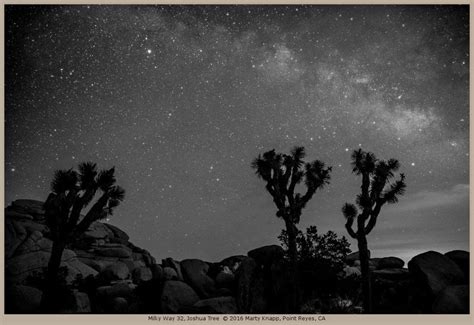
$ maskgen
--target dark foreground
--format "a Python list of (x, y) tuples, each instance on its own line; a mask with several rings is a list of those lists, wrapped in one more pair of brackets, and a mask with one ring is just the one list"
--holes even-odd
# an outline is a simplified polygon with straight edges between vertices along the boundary
[[(342, 272), (333, 275), (323, 274), (316, 269), (302, 269), (298, 275), (299, 289), (298, 311), (290, 310), (290, 303), (287, 298), (291, 289), (289, 268), (285, 261), (283, 248), (276, 245), (262, 247), (251, 251), (246, 255), (232, 256), (216, 264), (195, 259), (188, 259), (178, 262), (171, 258), (164, 259), (159, 263), (145, 250), (133, 245), (125, 232), (107, 223), (95, 222), (85, 234), (66, 249), (62, 259), (62, 271), (58, 282), (61, 286), (57, 303), (58, 313), (154, 313), (212, 314), (219, 313), (231, 314), (242, 313), (250, 314), (315, 313), (363, 313), (360, 286), (360, 264), (357, 253), (348, 255)], [(453, 251), (445, 254), (429, 251), (413, 258), (405, 269), (403, 260), (396, 257), (376, 258), (371, 259), (373, 301), (375, 313), (425, 314), (436, 313), (469, 313), (469, 253), (464, 251)], [(44, 222), (44, 213), (41, 202), (30, 200), (18, 200), (5, 209), (6, 301), (6, 313), (39, 313), (44, 280), (43, 275), (49, 259), (52, 243), (48, 236), (49, 231)]]

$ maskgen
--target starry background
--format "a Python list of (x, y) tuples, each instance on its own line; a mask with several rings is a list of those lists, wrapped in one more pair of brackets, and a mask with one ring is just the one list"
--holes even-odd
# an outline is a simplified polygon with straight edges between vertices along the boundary
[(276, 218), (272, 199), (249, 165), (255, 156), (273, 148), (286, 153), (297, 144), (307, 148), (307, 160), (320, 159), (333, 167), (331, 184), (315, 195), (303, 212), (300, 230), (315, 224), (321, 233), (331, 229), (347, 237), (340, 208), (345, 201), (354, 201), (361, 180), (350, 172), (350, 153), (356, 148), (372, 151), (381, 159), (398, 158), (407, 177), (407, 191), (398, 204), (385, 206), (368, 241), (373, 256), (395, 255), (407, 259), (424, 250), (468, 249), (469, 195), (469, 27), (468, 6), (19, 6), (5, 6), (6, 51), (5, 157), (6, 205), (18, 198), (46, 199), (54, 169), (69, 169), (84, 161), (93, 161), (103, 168), (116, 167), (118, 183), (127, 190), (126, 198), (109, 222), (124, 229), (135, 244), (149, 250), (156, 258), (196, 258), (215, 261), (267, 244), (278, 244), (277, 237), (285, 223)]

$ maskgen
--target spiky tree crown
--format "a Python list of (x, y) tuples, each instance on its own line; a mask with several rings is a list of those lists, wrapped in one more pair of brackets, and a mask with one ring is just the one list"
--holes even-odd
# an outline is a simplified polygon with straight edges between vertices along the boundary
[[(115, 172), (115, 168), (98, 171), (95, 163), (89, 162), (83, 162), (78, 165), (78, 170), (59, 170), (55, 172), (51, 185), (52, 192), (49, 196), (45, 204), (48, 224), (53, 232), (58, 233), (71, 233), (74, 229), (85, 230), (94, 221), (105, 218), (112, 215), (114, 209), (123, 201), (125, 193), (124, 189), (116, 185)], [(96, 202), (80, 222), (80, 212), (89, 205), (96, 196), (99, 190), (101, 194)]]
[(398, 198), (405, 193), (406, 186), (404, 173), (400, 173), (399, 179), (395, 180), (395, 173), (400, 167), (399, 161), (395, 159), (390, 159), (386, 161), (377, 159), (373, 153), (364, 151), (361, 149), (353, 151), (351, 156), (352, 160), (351, 164), (353, 173), (362, 176), (362, 180), (361, 193), (356, 196), (356, 204), (345, 203), (341, 210), (347, 221), (346, 226), (352, 226), (353, 219), (360, 215), (365, 219), (369, 219), (367, 227), (365, 229), (366, 233), (371, 231), (382, 206), (386, 203), (390, 204), (398, 202)]
[[(306, 164), (303, 160), (306, 155), (304, 147), (297, 147), (292, 148), (289, 155), (285, 154), (276, 153), (274, 149), (266, 152), (256, 158), (252, 161), (251, 166), (255, 171), (258, 177), (264, 180), (267, 184), (266, 188), (271, 194), (278, 209), (277, 216), (282, 217), (291, 214), (297, 216), (295, 222), (299, 221), (299, 214), (316, 190), (321, 188), (329, 184), (331, 167), (326, 167), (324, 163), (318, 160)], [(307, 189), (305, 194), (295, 193), (295, 187), (302, 182), (303, 180)]]

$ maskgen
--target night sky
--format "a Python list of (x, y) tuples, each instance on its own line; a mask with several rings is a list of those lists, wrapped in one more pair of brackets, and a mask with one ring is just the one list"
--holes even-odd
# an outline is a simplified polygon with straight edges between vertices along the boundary
[[(398, 158), (406, 175), (407, 191), (398, 204), (383, 207), (376, 227), (368, 237), (372, 256), (400, 256), (406, 260), (421, 251), (468, 249), (469, 195), (469, 27), (468, 6), (28, 6), (6, 6), (5, 131), (5, 204), (19, 198), (46, 199), (53, 170), (74, 168), (81, 161), (95, 161), (101, 169), (116, 166), (117, 183), (126, 189), (126, 198), (109, 222), (124, 229), (135, 244), (149, 250), (158, 260), (170, 256), (176, 259), (198, 258), (213, 262), (263, 245), (276, 244), (284, 222), (275, 216), (276, 209), (262, 179), (258, 179), (249, 165), (255, 156), (273, 148), (286, 154), (295, 145), (306, 146), (308, 161), (318, 159), (333, 167), (331, 184), (316, 194), (303, 212), (299, 229), (315, 224), (321, 233), (331, 229), (347, 237), (341, 207), (347, 201), (353, 202), (360, 189), (360, 178), (351, 173), (350, 154), (356, 148), (372, 151), (381, 159)], [(353, 240), (351, 249), (358, 250)]]

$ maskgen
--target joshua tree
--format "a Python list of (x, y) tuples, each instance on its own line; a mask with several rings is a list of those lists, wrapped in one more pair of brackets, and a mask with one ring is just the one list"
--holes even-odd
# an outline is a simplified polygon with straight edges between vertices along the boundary
[[(78, 165), (78, 171), (71, 170), (59, 170), (55, 172), (51, 185), (51, 191), (44, 205), (46, 219), (53, 242), (52, 251), (48, 265), (46, 290), (43, 294), (42, 307), (45, 312), (56, 312), (55, 286), (63, 252), (67, 244), (88, 229), (92, 222), (106, 218), (112, 215), (114, 208), (118, 206), (124, 198), (124, 190), (120, 187), (115, 185), (116, 180), (114, 175), (115, 169), (104, 170), (97, 172), (96, 163), (86, 162)], [(89, 205), (98, 193), (98, 198), (85, 215), (81, 216), (81, 211)]]
[[(268, 151), (254, 159), (251, 165), (256, 171), (256, 174), (266, 182), (266, 189), (270, 193), (277, 208), (276, 216), (283, 219), (285, 223), (288, 240), (288, 248), (292, 278), (291, 280), (294, 285), (294, 290), (291, 294), (290, 300), (292, 309), (296, 309), (298, 296), (296, 282), (297, 262), (297, 244), (296, 239), (298, 232), (296, 225), (300, 220), (302, 210), (317, 190), (329, 183), (331, 167), (325, 167), (324, 163), (318, 160), (308, 163), (304, 163), (305, 151), (304, 147), (294, 147), (289, 155), (277, 153), (273, 150)], [(295, 193), (295, 187), (304, 180), (306, 187), (305, 194)]]
[[(390, 159), (387, 161), (377, 159), (373, 153), (369, 152), (365, 152), (360, 149), (352, 152), (352, 172), (362, 176), (361, 192), (356, 198), (356, 202), (359, 209), (353, 204), (347, 203), (341, 208), (346, 220), (345, 226), (350, 236), (358, 241), (359, 256), (361, 265), (364, 310), (368, 313), (372, 313), (371, 285), (369, 265), (369, 256), (367, 242), (367, 235), (372, 231), (376, 224), (377, 218), (383, 205), (387, 203), (389, 204), (398, 202), (398, 197), (404, 194), (406, 186), (404, 173), (400, 173), (400, 178), (394, 181), (394, 173), (400, 168), (400, 163), (395, 159)], [(353, 224), (356, 219), (357, 223), (357, 230), (353, 230)]]

